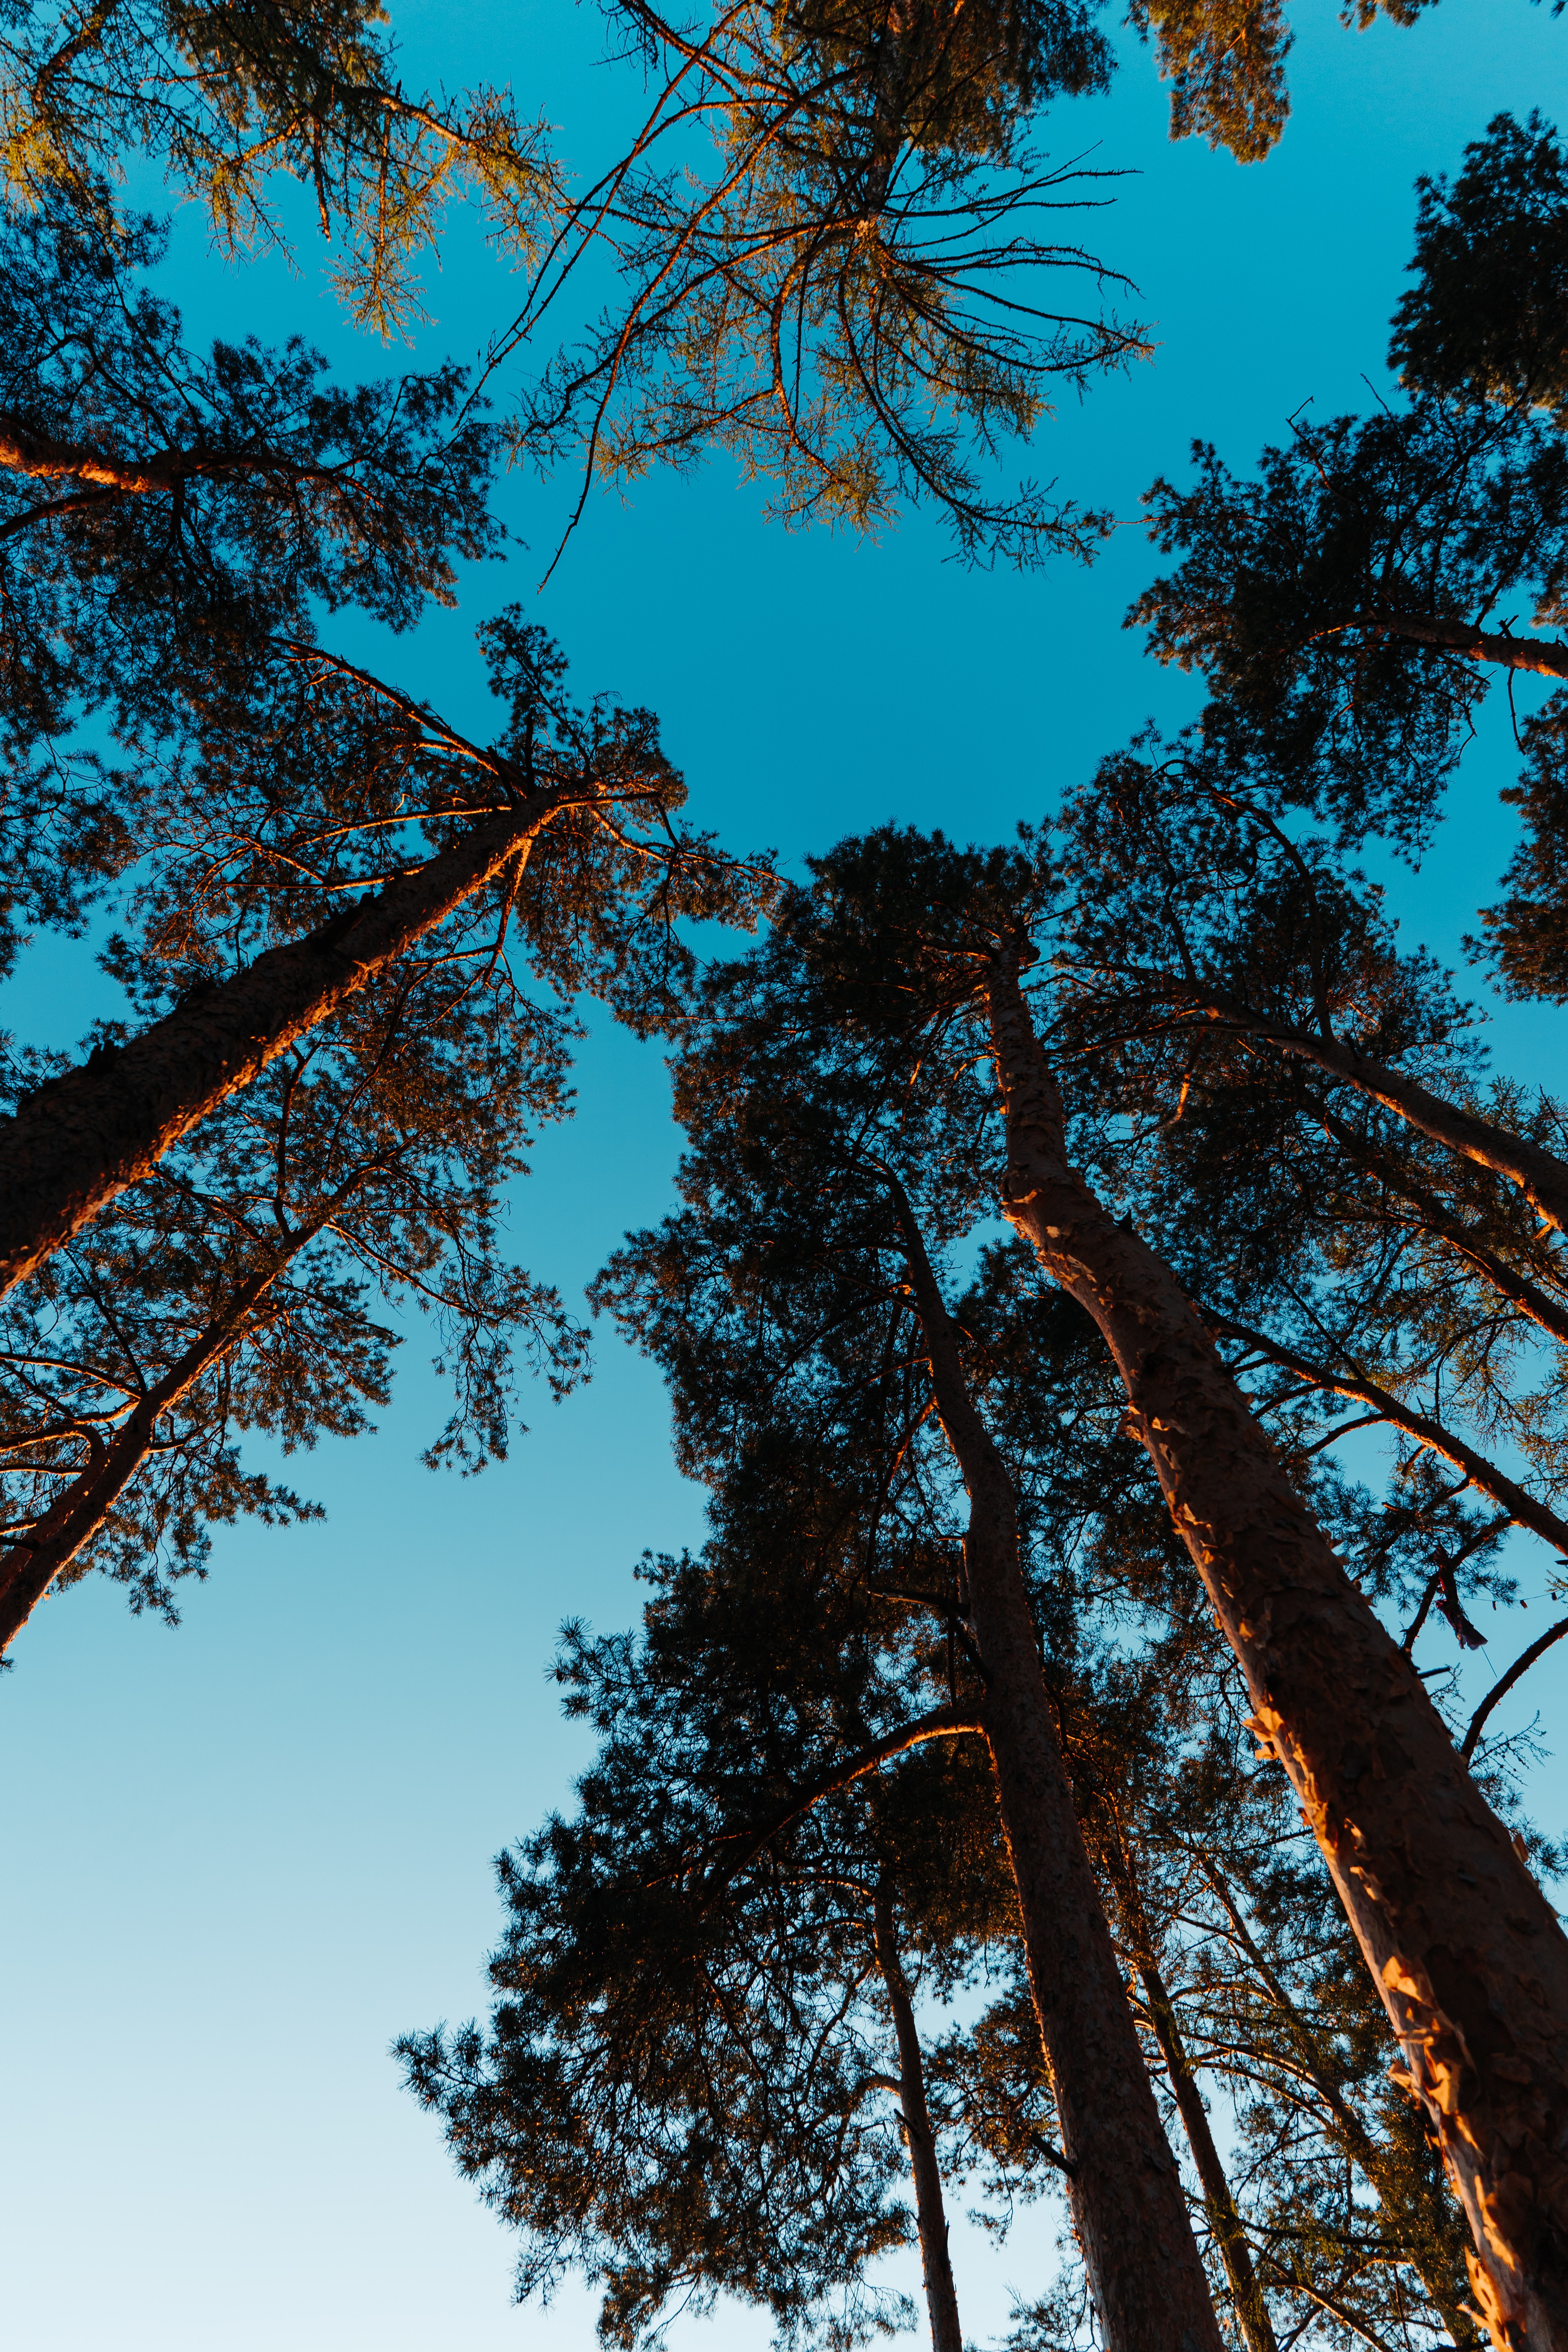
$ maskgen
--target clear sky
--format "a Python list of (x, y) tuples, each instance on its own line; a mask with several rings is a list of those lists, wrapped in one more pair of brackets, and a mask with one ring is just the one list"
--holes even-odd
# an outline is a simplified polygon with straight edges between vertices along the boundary
[[(509, 1464), (468, 1485), (421, 1471), (416, 1455), (439, 1417), (415, 1333), (379, 1436), (323, 1449), (292, 1472), (331, 1515), (305, 1531), (224, 1533), (177, 1634), (129, 1616), (118, 1590), (92, 1581), (41, 1611), (0, 1691), (0, 2011), (10, 2023), (0, 2087), (0, 2328), (25, 2352), (589, 2352), (593, 2308), (574, 2293), (543, 2315), (510, 2307), (507, 2238), (452, 2174), (436, 2127), (401, 2094), (385, 2048), (396, 2032), (483, 2006), (482, 1959), (500, 1926), (489, 1857), (565, 1797), (586, 1752), (544, 1678), (556, 1625), (570, 1612), (608, 1629), (633, 1617), (637, 1554), (701, 1538), (701, 1496), (673, 1472), (658, 1381), (602, 1330), (594, 1384), (559, 1410), (539, 1394)], [(572, 654), (577, 684), (658, 709), (700, 823), (789, 858), (891, 815), (993, 840), (1039, 812), (1149, 714), (1180, 719), (1194, 691), (1150, 665), (1119, 621), (1152, 558), (1130, 527), (1096, 567), (1027, 577), (957, 569), (938, 526), (917, 518), (872, 544), (764, 525), (757, 492), (718, 467), (641, 484), (629, 506), (598, 497), (538, 609)], [(1041, 143), (1130, 173), (1087, 236), (1138, 283), (1158, 355), (1041, 431), (1031, 468), (1131, 520), (1141, 490), (1203, 434), (1242, 467), (1305, 400), (1319, 417), (1367, 402), (1409, 251), (1416, 173), (1448, 169), (1499, 108), (1568, 119), (1568, 28), (1526, 0), (1446, 0), (1413, 29), (1342, 30), (1332, 0), (1300, 0), (1289, 129), (1274, 158), (1252, 168), (1165, 138), (1164, 96), (1134, 45), (1111, 96), (1047, 121)], [(517, 1255), (574, 1297), (627, 1226), (660, 1213), (678, 1150), (660, 1058), (599, 1024), (581, 1058), (579, 1117), (546, 1138), (511, 1209)], [(603, 153), (637, 95), (635, 76), (596, 64), (600, 16), (554, 0), (454, 9), (395, 6), (411, 83), (508, 78), (582, 163)], [(344, 329), (301, 216), (301, 272), (216, 265), (189, 215), (176, 227), (174, 278), (193, 338), (300, 329), (348, 375), (399, 364)], [(1427, 870), (1393, 877), (1405, 930), (1451, 960), (1508, 856), (1506, 710), (1490, 710)], [(474, 732), (489, 727), (472, 627), (500, 603), (531, 593), (569, 501), (567, 486), (509, 480), (501, 507), (532, 551), (462, 582), (462, 605), (377, 659)], [(456, 222), (418, 356), (469, 356), (513, 305), (514, 284)], [(1003, 2323), (1008, 2285), (1036, 2293), (1053, 2265), (1049, 2232), (1024, 2223), (1004, 2252), (954, 2232), (965, 2331), (982, 2339)], [(71, 1043), (90, 1001), (79, 958), (41, 947), (0, 999), (0, 1018), (40, 1041)], [(1562, 1087), (1561, 1016), (1507, 1013), (1494, 1033), (1504, 1067)], [(676, 2328), (677, 2347), (763, 2342), (756, 2322), (732, 2315)], [(1533, 1696), (1551, 1735), (1568, 1676), (1541, 1675)], [(1535, 1798), (1549, 1827), (1568, 1817), (1557, 1763)], [(1539, 1612), (1499, 1632), (1503, 1660), (1544, 1622)]]

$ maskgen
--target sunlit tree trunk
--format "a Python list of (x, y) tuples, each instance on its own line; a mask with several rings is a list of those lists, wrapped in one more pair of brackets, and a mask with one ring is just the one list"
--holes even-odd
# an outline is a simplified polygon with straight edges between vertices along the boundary
[(1011, 958), (997, 958), (987, 992), (1009, 1154), (1001, 1207), (1051, 1276), (1094, 1317), (1129, 1395), (1129, 1426), (1149, 1451), (1172, 1512), (1248, 1684), (1261, 1749), (1282, 1762), (1334, 1879), (1406, 2059), (1399, 2078), (1426, 2104), (1476, 2241), (1470, 2283), (1497, 2341), (1517, 2352), (1568, 2352), (1568, 1940), (1510, 1837), (1468, 1776), (1415, 1671), (1354, 1586), (1300, 1497), (1172, 1272), (1131, 1229), (1113, 1222), (1067, 1160), (1061, 1098), (1038, 1045)]
[(985, 1684), (984, 1723), (994, 1769), (1003, 1829), (1019, 1897), (1029, 1981), (1054, 2086), (1073, 2216), (1108, 2352), (1222, 2352), (1220, 2336), (1177, 2168), (1163, 2130), (1077, 1815), (1043, 1674), (1038, 1641), (1022, 1571), (1015, 1494), (1007, 1467), (971, 1399), (953, 1331), (907, 1200), (896, 1197), (913, 1299), (923, 1330), (939, 1414), (970, 1497), (965, 1563), (970, 1616)]
[(0, 1297), (5, 1295), (128, 1186), (147, 1175), (163, 1154), (223, 1100), (245, 1087), (300, 1036), (318, 1025), (507, 868), (518, 869), (566, 795), (555, 789), (531, 794), (513, 812), (477, 825), (457, 844), (314, 933), (267, 951), (226, 982), (188, 1001), (121, 1046), (100, 1047), (86, 1064), (36, 1089), (0, 1127)]
[(1354, 625), (1373, 635), (1391, 635), (1429, 645), (1466, 658), (1520, 671), (1568, 679), (1568, 646), (1554, 639), (1523, 638), (1479, 630), (1473, 623), (1456, 617), (1380, 612), (1358, 616)]
[(1419, 2276), (1455, 2346), (1465, 2349), (1479, 2341), (1471, 2317), (1466, 2312), (1452, 2273), (1446, 2270), (1431, 2251), (1442, 2242), (1447, 2208), (1413, 2203), (1408, 2179), (1376, 2140), (1342, 2089), (1322, 2035), (1301, 2012), (1257, 1942), (1237, 1900), (1210, 1856), (1199, 1853), (1199, 1867), (1225, 1910), (1236, 1939), (1252, 1967), (1286, 2033), (1293, 2063), (1321, 2100), (1326, 2135), (1359, 2169), (1377, 2198), (1393, 2238)]

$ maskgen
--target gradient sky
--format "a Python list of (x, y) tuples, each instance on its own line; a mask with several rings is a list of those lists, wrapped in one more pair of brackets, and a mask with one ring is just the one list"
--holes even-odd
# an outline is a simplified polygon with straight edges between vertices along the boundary
[[(385, 2049), (396, 2032), (483, 2006), (482, 1959), (500, 1926), (489, 1858), (566, 1796), (586, 1743), (560, 1719), (544, 1672), (562, 1616), (628, 1622), (638, 1553), (701, 1539), (701, 1496), (674, 1473), (658, 1381), (602, 1329), (594, 1384), (559, 1410), (540, 1393), (509, 1464), (468, 1485), (421, 1471), (416, 1455), (441, 1416), (415, 1330), (379, 1436), (323, 1448), (292, 1472), (330, 1510), (321, 1528), (223, 1534), (177, 1633), (128, 1615), (121, 1591), (95, 1580), (40, 1612), (1, 1691), (0, 2005), (12, 2025), (1, 2085), (0, 2252), (6, 2341), (30, 2352), (589, 2352), (593, 2305), (574, 2291), (544, 2315), (509, 2305), (511, 2248), (451, 2171), (437, 2130), (401, 2093)], [(1000, 839), (1151, 716), (1180, 719), (1194, 691), (1146, 661), (1120, 616), (1153, 566), (1134, 520), (1139, 492), (1202, 434), (1242, 467), (1305, 400), (1319, 418), (1367, 402), (1409, 251), (1415, 174), (1449, 168), (1499, 108), (1563, 119), (1566, 27), (1527, 0), (1447, 0), (1412, 30), (1343, 31), (1332, 0), (1301, 0), (1286, 140), (1261, 167), (1167, 142), (1163, 94), (1134, 44), (1112, 95), (1048, 120), (1041, 145), (1131, 174), (1081, 233), (1137, 281), (1158, 354), (1042, 429), (1029, 467), (1131, 520), (1098, 565), (1032, 577), (959, 570), (937, 525), (917, 517), (874, 542), (779, 530), (726, 467), (643, 483), (630, 504), (596, 497), (538, 610), (572, 655), (576, 685), (657, 708), (701, 824), (789, 859), (890, 816)], [(517, 1255), (574, 1298), (626, 1227), (661, 1213), (678, 1150), (659, 1055), (599, 1022), (581, 1058), (579, 1117), (544, 1139), (511, 1211)], [(509, 78), (574, 160), (601, 156), (639, 98), (636, 73), (598, 64), (598, 11), (527, 5), (445, 9), (395, 7), (410, 83)], [(300, 268), (213, 262), (193, 215), (177, 220), (171, 275), (193, 338), (300, 330), (348, 375), (399, 364), (344, 328), (300, 208)], [(1490, 709), (1426, 870), (1390, 875), (1405, 932), (1452, 960), (1509, 854), (1507, 708)], [(472, 732), (491, 728), (471, 630), (490, 610), (531, 592), (574, 493), (512, 478), (500, 506), (531, 549), (462, 583), (462, 604), (376, 659)], [(462, 220), (453, 224), (417, 355), (468, 357), (514, 306), (515, 287)], [(1052, 2269), (1051, 2232), (1026, 2220), (1004, 2252), (954, 2231), (965, 2333), (984, 2338)], [(100, 1001), (83, 955), (42, 944), (0, 998), (0, 1018), (40, 1042), (69, 1044)], [(1561, 1016), (1498, 1010), (1500, 1066), (1561, 1087)], [(677, 2348), (766, 2340), (754, 2318), (731, 2313), (674, 2329)], [(1533, 1681), (1548, 1731), (1568, 1696), (1568, 1672)], [(1544, 1824), (1564, 1826), (1560, 1763), (1535, 1790)], [(1504, 1663), (1544, 1621), (1539, 1612), (1498, 1631)]]

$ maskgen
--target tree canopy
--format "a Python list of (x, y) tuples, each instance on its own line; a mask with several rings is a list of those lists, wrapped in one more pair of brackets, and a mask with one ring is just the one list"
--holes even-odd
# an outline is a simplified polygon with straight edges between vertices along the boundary
[[(1143, 502), (1161, 562), (1127, 619), (1195, 691), (991, 841), (894, 814), (795, 862), (698, 824), (652, 709), (569, 688), (567, 656), (525, 602), (490, 603), (477, 632), (489, 700), (415, 691), (409, 635), (508, 553), (503, 466), (549, 479), (547, 582), (595, 489), (723, 457), (784, 524), (879, 532), (923, 502), (965, 566), (1090, 560), (1118, 524), (1101, 485), (1012, 476), (1052, 405), (1152, 351), (1135, 280), (1098, 249), (1121, 165), (1056, 132), (1111, 82), (1117, 32), (1084, 0), (757, 0), (685, 20), (616, 0), (609, 37), (645, 79), (632, 134), (530, 124), (510, 86), (414, 96), (378, 9), (108, 4), (13, 10), (0, 34), (7, 203), (0, 220), (0, 979), (26, 979), (39, 934), (90, 940), (102, 994), (74, 1049), (7, 1037), (0, 1067), (0, 1646), (95, 1569), (170, 1622), (230, 1523), (309, 1520), (297, 1456), (371, 1432), (409, 1332), (426, 1333), (444, 1405), (417, 1443), (432, 1470), (500, 1464), (534, 1380), (559, 1403), (587, 1377), (591, 1346), (525, 1182), (597, 1010), (667, 1056), (683, 1153), (671, 1205), (613, 1247), (586, 1303), (663, 1376), (674, 1465), (705, 1493), (706, 1536), (678, 1550), (649, 1516), (637, 1627), (565, 1623), (552, 1674), (596, 1748), (569, 1801), (503, 1853), (489, 2018), (405, 2034), (396, 2053), (461, 2171), (518, 2237), (521, 2299), (582, 2277), (626, 2352), (738, 2297), (790, 2345), (847, 2352), (911, 2327), (917, 2249), (933, 2352), (962, 2352), (974, 2262), (949, 2241), (961, 2196), (997, 2242), (1026, 2214), (1061, 2240), (1016, 2314), (1011, 2352), (1560, 2352), (1568, 2346), (1568, 1940), (1546, 1890), (1568, 1855), (1536, 1810), (1544, 1734), (1504, 1707), (1568, 1632), (1568, 1114), (1546, 1068), (1510, 1068), (1449, 961), (1402, 932), (1491, 685), (1503, 681), (1521, 773), (1510, 862), (1461, 949), (1498, 1002), (1568, 998), (1568, 158), (1544, 116), (1498, 112), (1448, 178), (1424, 175), (1384, 394), (1360, 415), (1305, 417), (1239, 472), (1207, 438)], [(170, 296), (168, 226), (125, 201), (151, 163), (234, 257), (289, 236), (289, 177), (310, 190), (353, 328), (406, 331), (451, 199), (476, 199), (518, 293), (476, 323), (479, 359), (341, 382), (300, 337), (203, 341)], [(1274, 0), (1135, 0), (1127, 24), (1172, 83), (1172, 128), (1259, 162), (1282, 135), (1291, 27)], [(747, 646), (751, 719), (815, 757), (813, 677), (773, 678), (762, 613)], [(1344, 23), (1413, 27), (1421, 0), (1364, 0)]]

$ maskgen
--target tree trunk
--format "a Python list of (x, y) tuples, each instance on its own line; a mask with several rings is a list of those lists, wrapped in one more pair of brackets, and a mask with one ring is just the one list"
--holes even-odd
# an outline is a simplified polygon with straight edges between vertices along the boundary
[(1029, 1979), (1055, 2091), (1075, 2222), (1107, 2352), (1221, 2352), (1221, 2340), (1175, 2162), (1164, 2134), (1076, 1811), (1052, 1714), (1022, 1570), (1014, 1491), (1005, 1465), (969, 1395), (953, 1332), (907, 1201), (896, 1195), (910, 1282), (930, 1356), (937, 1408), (970, 1496), (965, 1557), (971, 1620), (986, 1687), (984, 1716), (1005, 1842), (1018, 1894)]
[(1252, 2263), (1250, 2248), (1213, 2135), (1203, 2097), (1186, 2055), (1174, 2010), (1160, 1972), (1152, 1957), (1140, 1957), (1135, 1964), (1146, 1996), (1150, 2017), (1193, 2157), (1234, 2300), (1237, 2322), (1250, 2352), (1278, 2352), (1270, 2316)]
[(346, 1192), (340, 1191), (321, 1213), (289, 1235), (287, 1245), (241, 1285), (221, 1314), (209, 1324), (158, 1383), (147, 1391), (99, 1457), (73, 1481), (28, 1536), (0, 1553), (0, 1654), (7, 1649), (52, 1584), (105, 1524), (117, 1500), (152, 1450), (158, 1420), (238, 1342), (256, 1307), (282, 1271), (341, 1207)]
[(1047, 1269), (1096, 1319), (1130, 1397), (1129, 1425), (1148, 1449), (1179, 1529), (1248, 1684), (1261, 1748), (1283, 1763), (1326, 1859), (1409, 2064), (1398, 2078), (1426, 2103), (1477, 2242), (1470, 2282), (1498, 2345), (1524, 2352), (1568, 2352), (1568, 1940), (1506, 1832), (1470, 1780), (1416, 1673), (1353, 1585), (1298, 1495), (1171, 1271), (1132, 1231), (1113, 1222), (1067, 1160), (1061, 1100), (1033, 1030), (1012, 959), (994, 963), (988, 994), (1009, 1151), (1001, 1207)]
[(1556, 640), (1517, 639), (1506, 635), (1486, 632), (1462, 619), (1379, 612), (1373, 616), (1359, 616), (1356, 625), (1373, 634), (1397, 636), (1435, 646), (1476, 661), (1494, 664), (1511, 669), (1568, 679), (1568, 646)]
[(1324, 2126), (1329, 2137), (1361, 2171), (1377, 2198), (1394, 2237), (1416, 2272), (1456, 2346), (1465, 2352), (1479, 2340), (1451, 2277), (1445, 2275), (1428, 2250), (1442, 2244), (1447, 2209), (1420, 2208), (1410, 2193), (1407, 2178), (1386, 2160), (1384, 2152), (1342, 2090), (1317, 2031), (1300, 2011), (1258, 1946), (1220, 1873), (1207, 1855), (1197, 1855), (1200, 1869), (1226, 1911), (1237, 1938), (1285, 2026), (1296, 2064), (1320, 2096), (1327, 2112)]
[[(126, 458), (79, 442), (62, 440), (32, 428), (12, 413), (0, 411), (0, 468), (41, 480), (75, 479), (109, 493), (140, 497), (164, 494), (186, 480), (266, 475), (275, 484), (285, 486), (306, 480), (333, 485), (342, 478), (342, 468), (307, 463), (266, 445), (250, 448), (165, 450), (152, 457)], [(24, 524), (35, 519), (28, 514), (16, 520)]]
[(477, 825), (457, 844), (310, 935), (267, 951), (228, 981), (182, 1005), (121, 1046), (98, 1049), (85, 1065), (37, 1088), (0, 1127), (0, 1297), (5, 1296), (125, 1188), (148, 1174), (162, 1156), (225, 1098), (245, 1087), (300, 1035), (316, 1026), (510, 866), (519, 868), (566, 794), (552, 788), (534, 793), (504, 816)]
[(876, 1954), (889, 2003), (900, 2055), (900, 2099), (915, 2191), (917, 2222), (933, 2352), (964, 2352), (948, 2244), (948, 2228), (934, 2137), (926, 2097), (923, 2060), (910, 2000), (897, 1946), (890, 1893), (885, 1881), (878, 1888), (874, 1913)]

